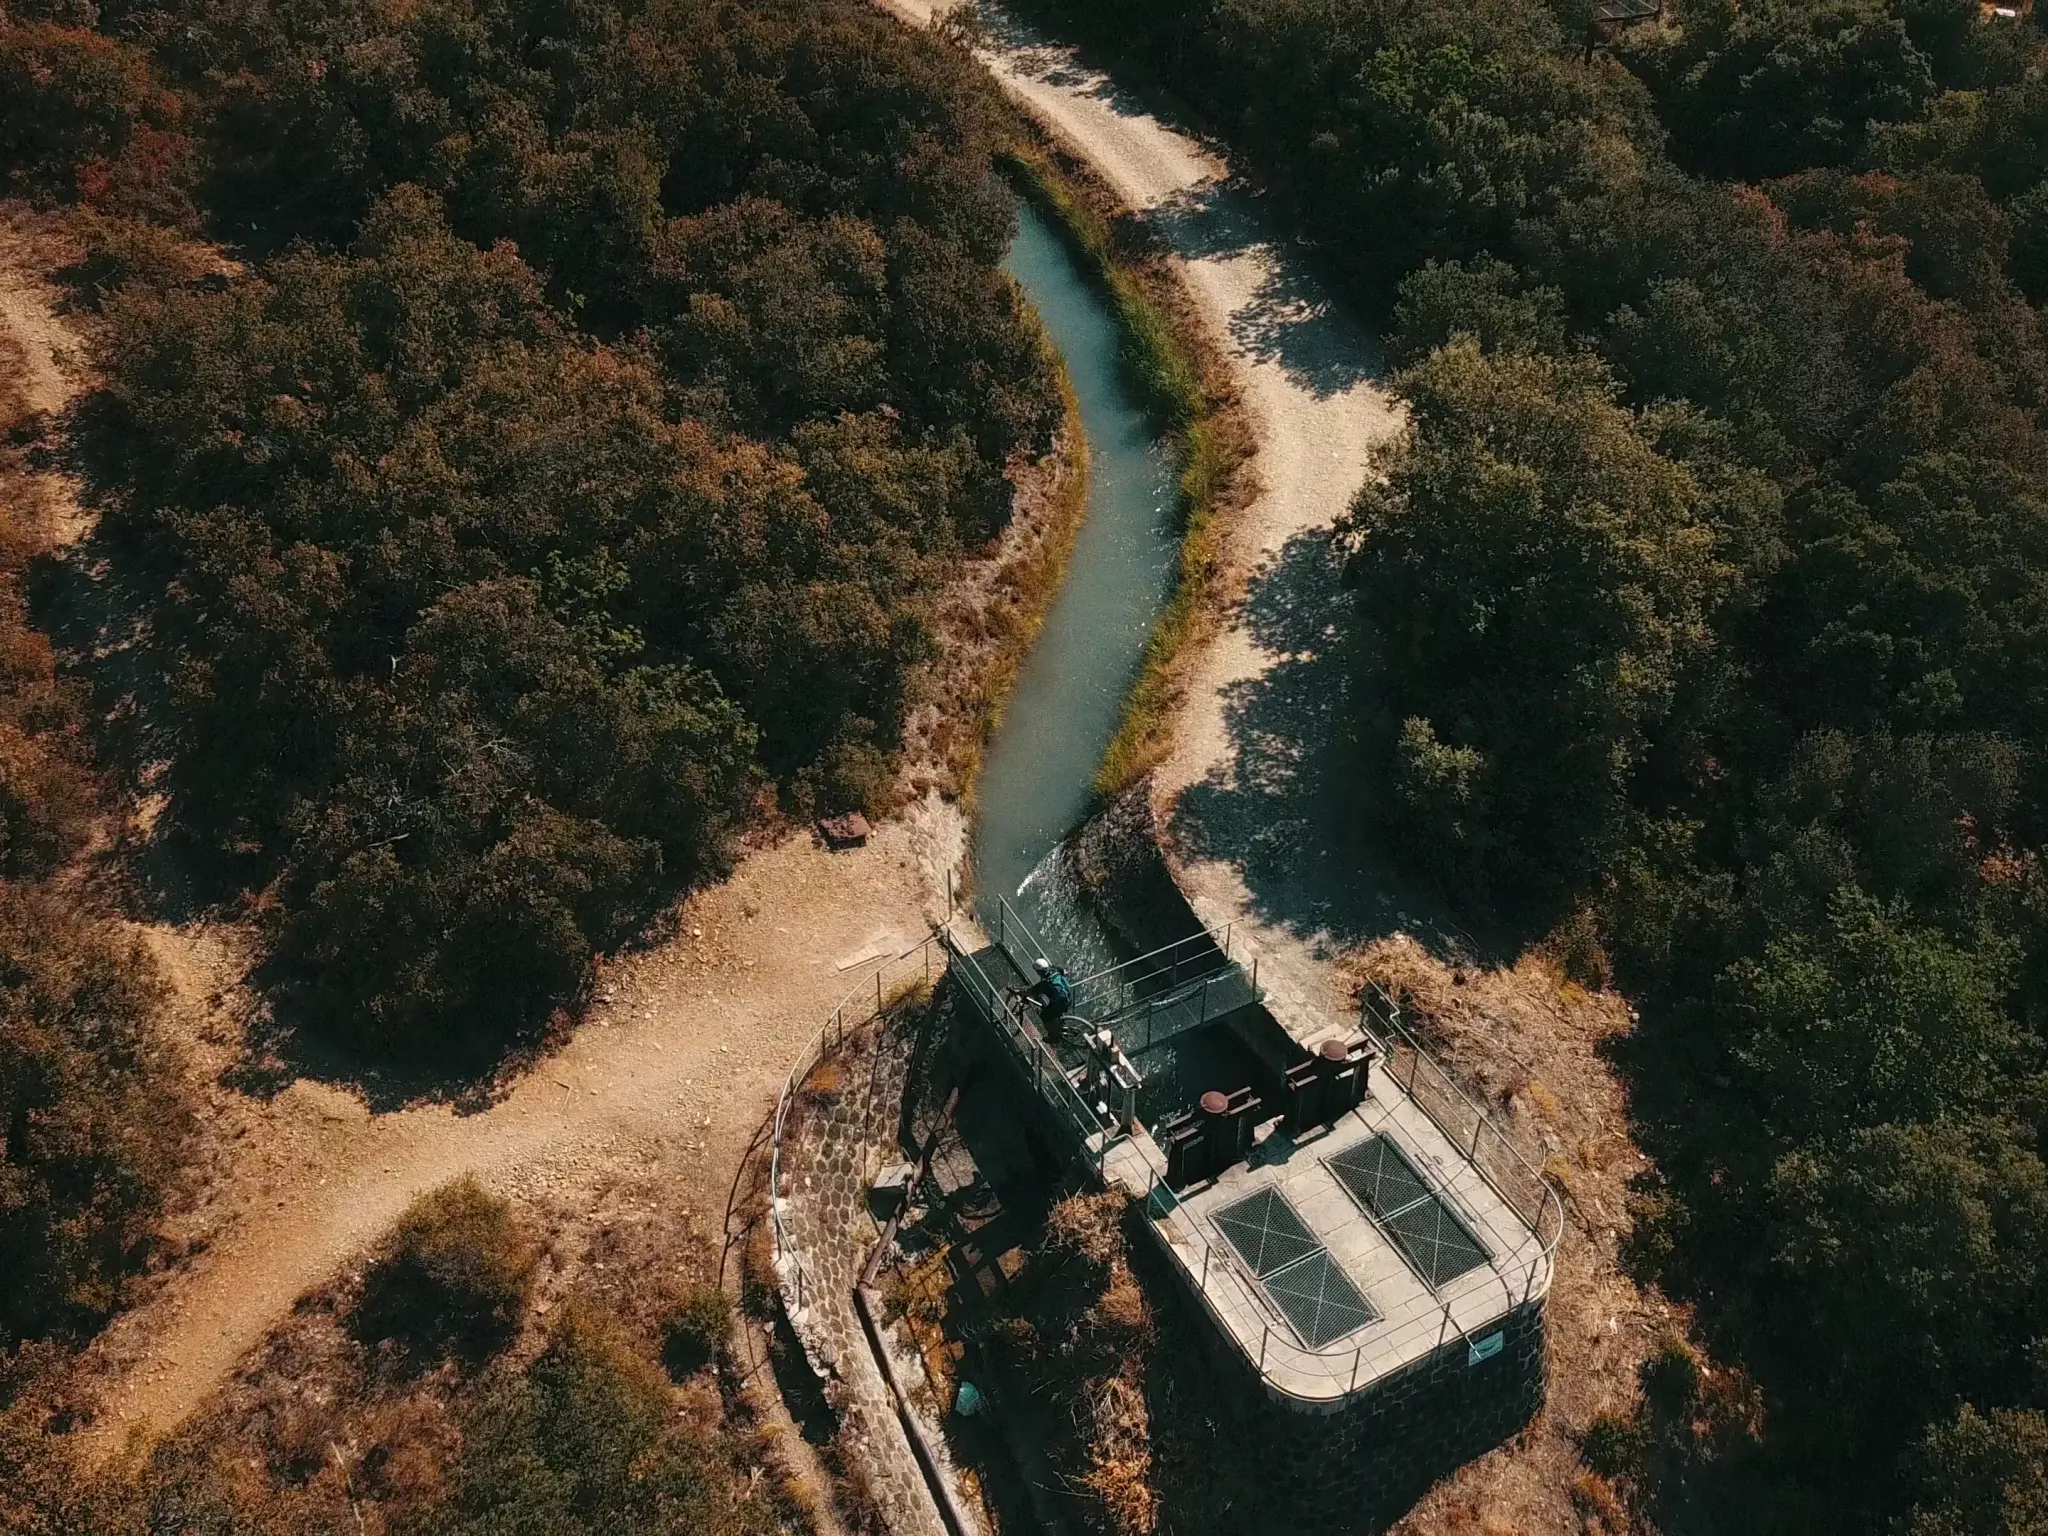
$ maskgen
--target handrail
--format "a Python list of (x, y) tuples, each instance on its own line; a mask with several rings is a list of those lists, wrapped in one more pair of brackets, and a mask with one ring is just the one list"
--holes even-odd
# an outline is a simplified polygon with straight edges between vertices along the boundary
[(937, 935), (953, 959), (961, 963), (959, 974), (970, 992), (974, 992), (1012, 1050), (1020, 1057), (1036, 1091), (1067, 1117), (1082, 1145), (1098, 1169), (1117, 1133), (1105, 1131), (1097, 1116), (1073, 1086), (1065, 1066), (1046, 1044), (1024, 1028), (1022, 1005), (1005, 995), (969, 952), (953, 937), (949, 925)]
[[(1187, 1270), (1196, 1297), (1213, 1324), (1247, 1356), (1270, 1393), (1307, 1407), (1349, 1395), (1371, 1379), (1364, 1368), (1367, 1340), (1357, 1334), (1317, 1350), (1306, 1346), (1284, 1320), (1277, 1327), (1263, 1286), (1185, 1209), (1167, 1185), (1164, 1153), (1148, 1138), (1133, 1138), (1132, 1147), (1144, 1163), (1147, 1224)], [(1390, 998), (1384, 1014), (1367, 997), (1361, 1000), (1361, 1024), (1382, 1050), (1386, 1081), (1420, 1109), (1535, 1241), (1534, 1250), (1504, 1266), (1489, 1249), (1489, 1268), (1509, 1309), (1526, 1305), (1553, 1276), (1564, 1211), (1554, 1182), (1527, 1160), (1490, 1113), (1470, 1097), (1401, 1022)], [(1457, 1299), (1426, 1283), (1401, 1315), (1383, 1315), (1372, 1325), (1371, 1348), (1399, 1360), (1434, 1330), (1429, 1349), (1441, 1348), (1454, 1334), (1472, 1342), (1452, 1310)], [(1256, 1346), (1225, 1315), (1210, 1292), (1220, 1270), (1243, 1294), (1242, 1315), (1257, 1316), (1261, 1324)], [(1274, 1369), (1283, 1364), (1298, 1375), (1329, 1382), (1329, 1393), (1307, 1395), (1275, 1380)], [(1497, 1175), (1481, 1152), (1501, 1157), (1531, 1187), (1517, 1193)], [(1449, 1186), (1432, 1185), (1438, 1195), (1467, 1203), (1456, 1187), (1463, 1177), (1455, 1174)], [(1454, 1105), (1472, 1116), (1469, 1130), (1455, 1122)]]
[[(796, 1094), (818, 1060), (932, 972), (932, 950), (966, 962), (955, 973), (982, 1004), (1043, 1095), (1070, 1121), (1097, 1176), (1108, 1179), (1107, 1154), (1137, 1155), (1145, 1171), (1143, 1201), (1154, 1230), (1196, 1280), (1192, 1290), (1215, 1326), (1250, 1358), (1271, 1393), (1307, 1407), (1347, 1395), (1365, 1382), (1364, 1341), (1312, 1350), (1304, 1346), (1284, 1322), (1277, 1329), (1261, 1287), (1240, 1274), (1234, 1257), (1213, 1242), (1166, 1187), (1164, 1152), (1148, 1137), (1105, 1132), (1050, 1050), (1024, 1027), (1020, 1013), (951, 931), (950, 919), (913, 947), (883, 962), (839, 1003), (789, 1071), (777, 1102), (771, 1141), (769, 1185), (771, 1224), (777, 1256), (793, 1279), (799, 1310), (815, 1285), (784, 1223), (780, 1156)], [(1417, 1106), (1536, 1241), (1536, 1251), (1510, 1271), (1491, 1265), (1509, 1305), (1526, 1304), (1536, 1293), (1538, 1278), (1551, 1275), (1563, 1225), (1563, 1204), (1552, 1181), (1523, 1155), (1487, 1110), (1466, 1093), (1403, 1023), (1393, 1000), (1374, 987), (1360, 1001), (1360, 1025), (1382, 1049), (1384, 1078)], [(1462, 1332), (1448, 1299), (1429, 1293), (1430, 1305), (1409, 1304), (1409, 1316), (1380, 1318), (1373, 1342), (1376, 1352), (1434, 1330), (1433, 1349)], [(1262, 1324), (1256, 1351), (1219, 1309), (1208, 1289), (1219, 1263)], [(1299, 1373), (1330, 1381), (1329, 1394), (1307, 1395), (1276, 1382), (1270, 1370), (1284, 1361)], [(1030, 929), (1011, 910), (998, 917), (1030, 937)], [(1504, 1180), (1483, 1151), (1513, 1176)]]
[[(1544, 1246), (1546, 1256), (1554, 1253), (1564, 1225), (1562, 1200), (1552, 1179), (1528, 1160), (1496, 1123), (1492, 1114), (1469, 1095), (1400, 1020), (1398, 1004), (1376, 983), (1369, 983), (1360, 996), (1360, 1027), (1381, 1046), (1389, 1073), (1404, 1046), (1409, 1058), (1408, 1096), (1457, 1147), (1466, 1133), (1449, 1123), (1438, 1107), (1416, 1091), (1419, 1068), (1426, 1063), (1435, 1077), (1430, 1084), (1433, 1095), (1465, 1110), (1474, 1121), (1465, 1155), (1500, 1198), (1518, 1213)], [(1479, 1156), (1482, 1133), (1491, 1128), (1499, 1151), (1536, 1191), (1535, 1210), (1528, 1209), (1528, 1190), (1512, 1193)], [(1384, 1011), (1372, 1004), (1375, 993), (1386, 1004)]]

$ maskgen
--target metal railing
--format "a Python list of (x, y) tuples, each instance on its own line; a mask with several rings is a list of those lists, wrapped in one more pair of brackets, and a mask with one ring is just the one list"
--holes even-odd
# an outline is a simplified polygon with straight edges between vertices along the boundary
[[(1488, 1275), (1427, 1288), (1342, 1340), (1320, 1349), (1307, 1348), (1227, 1242), (1216, 1241), (1167, 1186), (1165, 1153), (1148, 1134), (1104, 1127), (1055, 1053), (1026, 1027), (1024, 1010), (976, 961), (948, 922), (918, 945), (882, 963), (837, 1005), (789, 1071), (777, 1102), (771, 1138), (769, 1190), (775, 1253), (794, 1287), (799, 1310), (816, 1286), (788, 1230), (783, 1209), (782, 1152), (801, 1085), (822, 1058), (911, 992), (936, 980), (935, 950), (950, 959), (955, 979), (996, 1025), (1037, 1093), (1072, 1127), (1084, 1157), (1104, 1182), (1122, 1185), (1144, 1199), (1152, 1228), (1186, 1269), (1198, 1302), (1225, 1337), (1236, 1342), (1274, 1394), (1306, 1406), (1325, 1405), (1457, 1337), (1468, 1339), (1454, 1311), (1476, 1285), (1497, 1287), (1501, 1305), (1488, 1316), (1494, 1321), (1547, 1291), (1563, 1226), (1562, 1203), (1554, 1186), (1401, 1022), (1398, 1006), (1375, 987), (1361, 1000), (1360, 1025), (1382, 1052), (1376, 1076), (1421, 1110), (1455, 1153), (1449, 1185), (1437, 1188), (1474, 1224), (1475, 1180), (1502, 1203), (1532, 1238), (1512, 1255), (1489, 1254)], [(1037, 950), (1027, 924), (999, 901), (999, 944), (1015, 935)], [(1194, 943), (1186, 939), (1125, 964), (1173, 973), (1171, 950)], [(1370, 1098), (1356, 1113), (1391, 1118), (1391, 1110)], [(1236, 1323), (1226, 1316), (1217, 1296), (1233, 1292)], [(1244, 1322), (1253, 1317), (1260, 1323), (1254, 1340)]]
[[(1483, 1291), (1498, 1298), (1477, 1331), (1483, 1336), (1508, 1314), (1547, 1293), (1563, 1228), (1563, 1208), (1556, 1189), (1401, 1023), (1391, 1000), (1368, 995), (1363, 1025), (1382, 1052), (1379, 1094), (1391, 1085), (1424, 1113), (1456, 1155), (1437, 1160), (1433, 1191), (1457, 1208), (1461, 1219), (1486, 1232), (1496, 1225), (1478, 1217), (1490, 1192), (1530, 1239), (1504, 1255), (1483, 1241), (1488, 1266), (1433, 1287), (1420, 1276), (1407, 1299), (1330, 1346), (1309, 1348), (1227, 1241), (1211, 1239), (1208, 1223), (1189, 1212), (1169, 1187), (1164, 1153), (1148, 1135), (1132, 1138), (1109, 1176), (1131, 1188), (1142, 1187), (1150, 1227), (1188, 1273), (1198, 1302), (1225, 1337), (1235, 1341), (1273, 1394), (1305, 1406), (1326, 1405), (1456, 1338), (1474, 1342), (1456, 1315)], [(1371, 1096), (1356, 1111), (1373, 1130), (1396, 1130), (1396, 1108)], [(1412, 1140), (1412, 1128), (1399, 1128), (1399, 1140)]]
[[(1203, 982), (1238, 965), (1233, 953), (1234, 923), (1216, 931), (1202, 931), (1087, 976), (1074, 983), (1078, 1007), (1085, 999), (1092, 1016), (1112, 1018), (1158, 1001), (1185, 988)], [(1251, 955), (1251, 987), (1256, 996), (1257, 955)]]
[(782, 1154), (792, 1110), (802, 1085), (825, 1055), (843, 1045), (849, 1035), (885, 1014), (888, 1008), (934, 980), (934, 951), (942, 951), (941, 930), (935, 929), (923, 942), (879, 964), (870, 980), (861, 981), (834, 1007), (821, 1028), (791, 1066), (777, 1100), (771, 1133), (768, 1189), (771, 1230), (777, 1262), (793, 1276), (797, 1311), (805, 1306), (815, 1285), (788, 1230), (783, 1213)]
[[(1074, 1013), (1095, 1025), (1115, 1028), (1126, 1048), (1143, 1050), (1154, 1042), (1150, 1030), (1138, 1041), (1135, 1029), (1116, 1028), (1123, 1021), (1150, 1011), (1156, 1013), (1194, 1000), (1197, 1025), (1211, 1017), (1207, 999), (1220, 980), (1234, 974), (1246, 977), (1245, 992), (1231, 1007), (1260, 998), (1257, 952), (1251, 952), (1248, 972), (1235, 953), (1234, 923), (1217, 930), (1202, 930), (1125, 961), (1106, 966), (1072, 981)], [(1048, 953), (1041, 940), (1007, 898), (997, 896), (992, 938), (1023, 974), (1035, 955)], [(1234, 990), (1226, 984), (1219, 989), (1226, 994)]]
[(1400, 1083), (1406, 1093), (1536, 1235), (1546, 1255), (1554, 1254), (1563, 1226), (1562, 1200), (1552, 1180), (1524, 1156), (1492, 1114), (1457, 1083), (1400, 1019), (1399, 1007), (1378, 984), (1368, 984), (1360, 999), (1360, 1026), (1382, 1051), (1382, 1075)]
[(1008, 995), (947, 928), (940, 935), (955, 963), (953, 975), (995, 1026), (1018, 1060), (1034, 1091), (1066, 1120), (1080, 1144), (1083, 1155), (1099, 1170), (1108, 1145), (1122, 1133), (1114, 1129), (1105, 1130), (1099, 1117), (1074, 1086), (1064, 1065), (1050, 1047), (1026, 1028), (1022, 1003)]

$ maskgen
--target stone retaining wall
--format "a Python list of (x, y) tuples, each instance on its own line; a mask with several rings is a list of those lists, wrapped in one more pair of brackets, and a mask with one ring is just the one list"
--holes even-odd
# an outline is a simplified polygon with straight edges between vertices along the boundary
[(844, 1042), (820, 1061), (800, 1088), (783, 1140), (778, 1204), (784, 1238), (777, 1266), (785, 1308), (806, 1354), (840, 1417), (845, 1454), (863, 1470), (892, 1536), (946, 1536), (946, 1529), (896, 1412), (890, 1389), (874, 1359), (852, 1300), (853, 1288), (882, 1227), (869, 1208), (869, 1190), (883, 1168), (904, 1158), (898, 1131), (916, 1044), (917, 1009), (899, 1010), (849, 1033)]

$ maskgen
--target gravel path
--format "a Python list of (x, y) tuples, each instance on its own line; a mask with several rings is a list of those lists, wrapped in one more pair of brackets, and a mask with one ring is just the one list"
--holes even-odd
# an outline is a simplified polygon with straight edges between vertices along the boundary
[[(98, 1453), (170, 1430), (218, 1387), (293, 1304), (380, 1237), (414, 1196), (466, 1171), (508, 1194), (571, 1195), (608, 1171), (657, 1164), (688, 1170), (671, 1191), (677, 1210), (717, 1213), (789, 1067), (835, 1004), (886, 958), (917, 944), (941, 912), (945, 875), (965, 850), (957, 809), (928, 799), (856, 851), (829, 855), (803, 834), (749, 855), (729, 881), (690, 900), (670, 941), (605, 971), (592, 1017), (563, 1050), (534, 1066), (498, 1104), (466, 1117), (441, 1104), (374, 1115), (358, 1095), (303, 1077), (267, 1099), (239, 1092), (219, 1080), (240, 1058), (236, 1001), (248, 960), (246, 935), (216, 924), (134, 924), (170, 983), (169, 1025), (189, 1059), (206, 1129), (195, 1201), (167, 1223), (188, 1257), (149, 1279), (93, 1345), (84, 1364), (100, 1395), (100, 1415), (81, 1436)], [(0, 365), (33, 410), (56, 414), (85, 382), (77, 345), (39, 274), (53, 263), (49, 249), (0, 219)], [(64, 481), (46, 476), (37, 498), (60, 515), (59, 540), (85, 527)]]
[[(1208, 148), (1131, 99), (1108, 77), (1004, 13), (983, 7), (991, 38), (983, 59), (1007, 90), (1076, 152), (1164, 238), (1196, 307), (1236, 371), (1256, 443), (1253, 471), (1261, 492), (1225, 529), (1226, 590), (1236, 593), (1220, 629), (1189, 662), (1173, 750), (1154, 778), (1155, 808), (1179, 882), (1205, 923), (1235, 922), (1264, 948), (1270, 976), (1315, 1005), (1342, 1009), (1345, 992), (1326, 961), (1333, 952), (1412, 922), (1404, 894), (1356, 875), (1376, 862), (1355, 842), (1356, 797), (1341, 738), (1354, 669), (1338, 641), (1343, 595), (1325, 536), (1366, 478), (1372, 449), (1400, 430), (1402, 415), (1383, 387), (1380, 351), (1369, 330), (1336, 308), (1295, 251), (1275, 237), (1259, 194)], [(925, 24), (940, 7), (923, 0), (883, 0), (904, 20)]]

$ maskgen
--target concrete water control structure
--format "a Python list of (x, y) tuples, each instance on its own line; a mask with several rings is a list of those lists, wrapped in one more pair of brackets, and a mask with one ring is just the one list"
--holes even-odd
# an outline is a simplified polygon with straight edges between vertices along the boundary
[(1142, 1206), (1145, 1227), (1216, 1336), (1276, 1412), (1276, 1443), (1293, 1459), (1311, 1443), (1348, 1470), (1329, 1491), (1332, 1529), (1347, 1499), (1433, 1475), (1509, 1435), (1532, 1415), (1543, 1393), (1542, 1319), (1563, 1219), (1556, 1191), (1416, 1041), (1387, 997), (1370, 993), (1354, 1024), (1314, 1016), (1259, 987), (1257, 961), (1230, 931), (1201, 932), (1074, 983), (1076, 1024), (1050, 1038), (1015, 995), (1040, 944), (1008, 902), (997, 901), (989, 935), (949, 926), (950, 971), (1067, 1152)]

